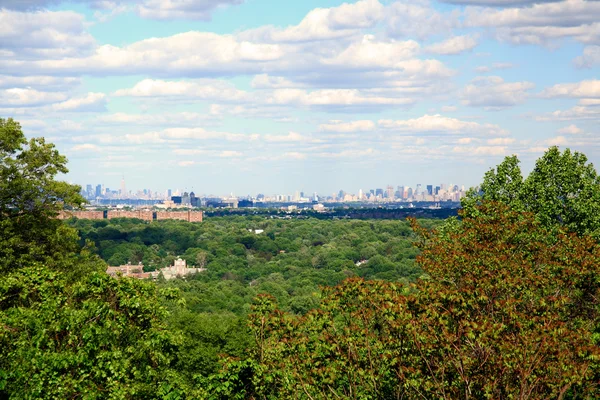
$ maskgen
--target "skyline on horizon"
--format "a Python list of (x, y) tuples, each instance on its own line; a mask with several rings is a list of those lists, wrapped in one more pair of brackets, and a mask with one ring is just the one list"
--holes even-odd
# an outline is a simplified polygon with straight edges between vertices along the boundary
[(28, 137), (44, 136), (69, 158), (67, 180), (84, 186), (89, 183), (118, 188), (124, 174), (130, 187), (165, 190), (192, 186), (202, 193), (293, 193), (298, 190), (323, 193), (384, 187), (395, 182), (459, 182), (467, 188), (479, 185), (486, 171), (500, 163), (505, 155), (518, 154), (525, 176), (548, 147), (554, 145), (583, 152), (595, 166), (600, 164), (600, 2), (584, 0), (533, 1), (529, 0), (387, 0), (278, 2), (274, 0), (191, 0), (187, 2), (143, 0), (3, 0), (0, 9), (0, 117), (17, 119)]

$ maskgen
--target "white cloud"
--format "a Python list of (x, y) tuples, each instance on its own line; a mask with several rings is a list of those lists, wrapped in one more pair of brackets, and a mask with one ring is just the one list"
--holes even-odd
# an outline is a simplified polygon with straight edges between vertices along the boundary
[(460, 119), (445, 117), (437, 114), (435, 115), (425, 115), (419, 118), (404, 120), (379, 120), (378, 124), (380, 128), (398, 131), (421, 133), (434, 133), (459, 135), (466, 134), (478, 134), (484, 136), (504, 136), (509, 133), (497, 125), (487, 124), (480, 124), (475, 122), (459, 120)]
[(242, 41), (231, 35), (221, 35), (213, 33), (191, 31), (163, 38), (152, 38), (139, 41), (123, 47), (104, 45), (96, 47), (93, 54), (87, 57), (73, 57), (35, 61), (24, 60), (0, 62), (0, 69), (39, 71), (46, 73), (98, 74), (115, 73), (120, 75), (127, 74), (154, 73), (161, 75), (180, 75), (194, 76), (211, 74), (224, 75), (232, 75), (238, 72), (262, 72), (263, 63), (274, 61), (282, 57), (284, 53), (279, 45)]
[(179, 81), (171, 81), (147, 79), (138, 82), (132, 89), (121, 89), (114, 92), (115, 96), (122, 96), (185, 99), (196, 99), (226, 101), (236, 101), (249, 100), (248, 93), (236, 89), (234, 85), (224, 80), (210, 79)]
[(258, 89), (264, 89), (287, 88), (295, 88), (304, 86), (304, 85), (297, 83), (283, 77), (275, 76), (271, 76), (267, 74), (261, 74), (254, 76), (251, 82), (251, 87)]
[(266, 100), (266, 104), (283, 105), (292, 105), (323, 108), (352, 109), (359, 107), (370, 107), (383, 108), (391, 106), (400, 106), (412, 104), (414, 100), (410, 98), (394, 97), (382, 97), (373, 95), (354, 89), (327, 89), (311, 91), (307, 91), (298, 89), (276, 89)]
[(566, 145), (568, 144), (568, 140), (563, 136), (559, 136), (552, 138), (545, 141), (545, 144), (549, 146), (561, 146)]
[(479, 73), (485, 73), (490, 72), (493, 70), (501, 70), (513, 68), (515, 65), (511, 63), (495, 63), (490, 66), (479, 66), (475, 68), (475, 71)]
[(499, 156), (507, 154), (507, 148), (504, 146), (479, 146), (471, 147), (457, 146), (453, 148), (453, 152), (461, 154), (480, 156)]
[(388, 32), (391, 36), (398, 37), (416, 37), (422, 39), (435, 34), (449, 34), (452, 30), (460, 25), (459, 16), (459, 12), (455, 11), (447, 13), (441, 13), (434, 9), (427, 0), (403, 0), (393, 2), (386, 10), (386, 20), (388, 27)]
[(596, 45), (597, 46), (587, 46), (585, 47), (582, 55), (578, 57), (574, 60), (575, 65), (580, 68), (591, 68), (597, 65), (600, 65), (600, 46)]
[(230, 5), (237, 5), (242, 4), (245, 0), (189, 0), (185, 1), (173, 0), (146, 0), (136, 8), (137, 13), (143, 18), (163, 20), (181, 19), (204, 20), (210, 20), (212, 12), (218, 7)]
[(169, 112), (159, 113), (137, 114), (131, 114), (119, 112), (110, 114), (101, 115), (96, 118), (94, 124), (115, 125), (130, 125), (153, 126), (171, 126), (176, 123), (179, 126), (196, 126), (201, 123), (205, 124), (212, 119), (204, 113), (184, 112)]
[(508, 145), (514, 143), (516, 140), (513, 138), (495, 138), (491, 139), (488, 139), (487, 142), (490, 145)]
[(500, 76), (490, 76), (488, 77), (478, 77), (472, 80), (470, 84), (466, 86), (460, 94), (463, 104), (476, 107), (483, 107), (491, 110), (509, 107), (522, 103), (527, 99), (529, 91), (536, 86), (530, 82), (505, 82)]
[(65, 100), (67, 96), (63, 93), (55, 92), (44, 92), (33, 89), (13, 88), (10, 89), (0, 90), (0, 108), (15, 107), (32, 107), (45, 105)]
[(69, 99), (63, 102), (52, 105), (52, 109), (56, 111), (87, 112), (105, 111), (107, 102), (105, 93), (93, 93), (91, 92), (83, 97), (78, 97)]
[(442, 106), (441, 109), (442, 112), (452, 112), (457, 111), (458, 108), (455, 106)]
[(97, 44), (94, 39), (86, 30), (84, 16), (70, 11), (60, 11), (18, 12), (0, 8), (0, 44), (4, 50), (13, 51), (13, 57), (9, 57), (8, 60), (22, 57), (52, 59), (58, 59), (63, 57), (84, 55)]
[(482, 27), (495, 28), (495, 34), (498, 39), (508, 41), (517, 44), (547, 44), (561, 38), (571, 37), (583, 43), (596, 44), (600, 41), (600, 2), (583, 0), (568, 0), (557, 2), (539, 2), (528, 7), (518, 8), (494, 9), (479, 7), (467, 7), (465, 14), (465, 26), (470, 27)]
[(469, 51), (476, 47), (478, 43), (476, 38), (471, 35), (464, 35), (462, 36), (457, 36), (449, 38), (441, 42), (437, 43), (427, 46), (424, 50), (430, 53), (446, 55), (454, 55)]
[(319, 125), (319, 131), (330, 132), (348, 133), (353, 132), (362, 132), (373, 131), (376, 127), (375, 122), (368, 120), (362, 120), (347, 122), (337, 120), (333, 120), (326, 124)]
[(419, 50), (419, 44), (413, 40), (398, 42), (394, 41), (386, 42), (377, 41), (373, 35), (364, 35), (361, 41), (350, 44), (345, 50), (333, 57), (322, 61), (328, 65), (342, 65), (346, 67), (364, 68), (365, 67), (382, 67), (395, 68), (402, 67), (402, 62), (414, 57)]
[(44, 91), (65, 90), (71, 87), (79, 85), (81, 83), (81, 79), (77, 78), (67, 77), (43, 76), (22, 76), (0, 75), (0, 88), (15, 88), (22, 87), (43, 89)]
[(85, 144), (80, 144), (76, 145), (71, 148), (71, 151), (75, 152), (90, 151), (94, 152), (98, 152), (101, 150), (99, 146), (95, 144), (87, 143), (83, 143)]
[(361, 0), (352, 4), (345, 3), (337, 7), (329, 8), (316, 8), (309, 12), (298, 25), (288, 27), (284, 29), (268, 26), (241, 32), (241, 37), (245, 39), (279, 43), (288, 42), (304, 42), (348, 37), (356, 33), (359, 29), (370, 28), (384, 17), (384, 8), (378, 0)]
[(226, 150), (224, 151), (222, 151), (219, 155), (219, 157), (226, 158), (238, 158), (244, 155), (243, 154), (243, 153), (238, 151)]
[(534, 119), (538, 121), (553, 121), (588, 120), (596, 120), (600, 119), (600, 107), (576, 106), (572, 108), (567, 110), (557, 110), (553, 112), (543, 114), (534, 116)]
[(292, 142), (303, 142), (308, 140), (310, 139), (296, 132), (290, 132), (286, 135), (266, 135), (264, 136), (264, 140), (268, 142), (285, 142), (283, 143)]
[(580, 128), (573, 124), (562, 128), (558, 130), (558, 133), (562, 134), (566, 134), (575, 135), (579, 134), (583, 132)]
[(600, 80), (587, 80), (575, 83), (569, 83), (557, 84), (543, 91), (542, 96), (549, 98), (563, 97), (576, 98), (600, 98)]
[(453, 4), (466, 5), (492, 6), (512, 6), (529, 5), (537, 3), (548, 2), (557, 2), (562, 0), (440, 0), (441, 2)]

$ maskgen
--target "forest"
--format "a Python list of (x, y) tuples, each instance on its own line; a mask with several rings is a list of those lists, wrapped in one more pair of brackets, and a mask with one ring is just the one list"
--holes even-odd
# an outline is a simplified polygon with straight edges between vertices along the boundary
[[(517, 156), (510, 156), (486, 173), (478, 190), (469, 191), (458, 217), (441, 220), (318, 220), (313, 218), (285, 220), (261, 216), (214, 216), (199, 224), (170, 221), (148, 223), (129, 219), (105, 221), (57, 220), (59, 211), (84, 205), (78, 187), (56, 179), (67, 171), (67, 159), (42, 138), (26, 139), (16, 120), (0, 121), (0, 398), (15, 399), (412, 399), (592, 399), (600, 396), (600, 178), (583, 153), (548, 148), (527, 177), (523, 177)], [(150, 270), (169, 265), (177, 255), (207, 270), (185, 279), (149, 281), (107, 276), (106, 265), (141, 262)]]

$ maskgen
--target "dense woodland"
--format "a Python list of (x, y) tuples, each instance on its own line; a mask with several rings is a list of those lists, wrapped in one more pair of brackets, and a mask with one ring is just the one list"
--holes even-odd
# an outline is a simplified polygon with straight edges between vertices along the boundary
[[(509, 157), (485, 175), (479, 191), (470, 191), (459, 217), (440, 221), (283, 220), (260, 217), (216, 217), (194, 224), (172, 221), (149, 223), (133, 220), (60, 222), (55, 216), (65, 207), (80, 207), (79, 187), (56, 180), (58, 173), (67, 173), (66, 159), (41, 138), (26, 140), (17, 121), (0, 119), (0, 398), (17, 399), (327, 399), (331, 398), (358, 399), (592, 399), (600, 396), (600, 179), (583, 154), (550, 147), (527, 177), (522, 176), (517, 157)], [(207, 271), (185, 279), (155, 282), (107, 276), (106, 263), (142, 262), (150, 269), (167, 265), (178, 255), (193, 265), (207, 267)]]
[[(150, 223), (136, 219), (88, 220), (70, 220), (69, 224), (79, 230), (82, 243), (92, 243), (99, 255), (110, 265), (142, 262), (147, 271), (170, 265), (180, 255), (190, 266), (205, 267), (207, 271), (184, 279), (157, 282), (160, 288), (176, 288), (184, 301), (175, 306), (167, 302), (171, 312), (170, 326), (176, 326), (184, 332), (185, 344), (179, 357), (182, 369), (189, 375), (207, 376), (218, 370), (218, 354), (243, 355), (253, 341), (246, 323), (253, 299), (259, 294), (268, 294), (274, 297), (282, 310), (301, 315), (319, 306), (322, 287), (334, 286), (351, 277), (387, 280), (405, 285), (416, 280), (423, 273), (414, 260), (419, 251), (414, 245), (415, 236), (407, 221), (384, 220), (362, 221), (351, 220), (283, 219), (256, 216), (252, 217), (212, 217), (199, 224), (180, 221), (158, 221)], [(440, 226), (442, 220), (421, 220), (426, 227)]]

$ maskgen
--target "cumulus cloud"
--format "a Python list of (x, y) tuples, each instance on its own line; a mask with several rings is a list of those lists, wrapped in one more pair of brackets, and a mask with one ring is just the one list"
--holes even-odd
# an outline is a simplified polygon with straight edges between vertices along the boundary
[(545, 2), (557, 2), (563, 0), (440, 0), (441, 2), (460, 5), (467, 5), (488, 6), (495, 7), (518, 6), (522, 6)]
[(272, 26), (267, 26), (242, 32), (240, 38), (254, 41), (258, 41), (284, 43), (289, 42), (293, 43), (302, 42), (324, 40), (346, 37), (356, 34), (361, 29), (370, 28), (384, 17), (384, 6), (377, 0), (361, 0), (351, 4), (345, 3), (337, 7), (327, 8), (317, 8), (309, 12), (298, 25), (288, 27), (283, 29)]
[(0, 90), (0, 108), (15, 107), (32, 107), (50, 104), (65, 100), (67, 96), (63, 93), (38, 91), (34, 89), (20, 88), (9, 88), (11, 89)]
[(542, 92), (542, 96), (549, 98), (558, 98), (562, 97), (573, 98), (600, 98), (600, 80), (587, 80), (575, 83), (568, 83), (558, 84), (546, 89)]
[[(84, 4), (96, 9), (125, 11), (130, 6), (135, 6), (135, 10), (138, 15), (143, 18), (162, 20), (182, 19), (195, 20), (210, 20), (212, 12), (219, 7), (242, 4), (245, 0), (188, 0), (184, 1), (176, 0), (68, 0), (2, 0), (1, 6), (7, 9), (25, 11), (38, 10), (68, 2)], [(107, 15), (99, 14), (100, 21)]]
[(96, 43), (94, 39), (86, 30), (85, 17), (80, 14), (69, 11), (59, 11), (19, 12), (0, 8), (0, 48), (13, 52), (14, 57), (7, 57), (7, 61), (17, 57), (21, 58), (54, 59), (77, 56), (87, 54), (90, 49), (94, 48)]
[(504, 146), (473, 146), (469, 147), (463, 146), (457, 146), (453, 148), (453, 152), (456, 153), (468, 155), (483, 156), (499, 156), (507, 154), (507, 148)]
[(425, 115), (419, 118), (404, 120), (382, 120), (378, 121), (378, 126), (383, 129), (417, 133), (433, 133), (459, 135), (470, 134), (478, 134), (484, 136), (503, 136), (508, 135), (508, 132), (497, 125), (487, 124), (481, 124), (476, 122), (459, 120), (460, 119), (445, 117), (436, 113), (436, 115)]
[(460, 94), (463, 104), (476, 107), (482, 107), (489, 110), (497, 110), (513, 106), (522, 103), (527, 99), (529, 91), (536, 86), (530, 82), (505, 82), (500, 76), (490, 76), (488, 77), (478, 77), (472, 80), (470, 84), (465, 87)]
[(194, 99), (228, 101), (238, 101), (249, 100), (249, 93), (236, 89), (234, 85), (224, 80), (209, 79), (178, 81), (171, 81), (146, 79), (139, 82), (130, 89), (121, 89), (114, 92), (115, 96), (126, 96), (150, 98)]
[(515, 65), (511, 63), (495, 63), (490, 66), (479, 66), (475, 68), (475, 71), (479, 73), (485, 73), (490, 72), (494, 70), (503, 70), (513, 68)]
[(319, 131), (330, 132), (346, 133), (355, 132), (365, 132), (374, 130), (376, 126), (374, 122), (369, 120), (361, 120), (348, 122), (344, 122), (339, 120), (333, 120), (328, 123), (319, 125)]
[(361, 41), (350, 44), (347, 48), (334, 57), (324, 60), (324, 64), (337, 65), (341, 65), (361, 68), (362, 67), (402, 67), (402, 61), (413, 58), (419, 49), (419, 44), (412, 40), (399, 42), (393, 41), (385, 42), (377, 41), (373, 35), (364, 35)]
[(63, 91), (78, 85), (82, 82), (80, 78), (68, 77), (42, 76), (22, 76), (0, 75), (0, 88), (15, 88), (22, 87), (43, 89), (45, 91)]
[(517, 44), (549, 44), (551, 40), (570, 37), (587, 44), (598, 44), (600, 40), (600, 2), (583, 0), (569, 0), (558, 2), (537, 2), (528, 7), (518, 8), (493, 9), (482, 7), (468, 7), (465, 12), (465, 27), (483, 27), (495, 29), (495, 36), (500, 40), (508, 41)]
[(446, 55), (454, 55), (462, 53), (466, 51), (472, 50), (478, 43), (476, 38), (471, 35), (464, 35), (462, 36), (455, 36), (438, 43), (435, 43), (424, 48), (424, 50), (430, 53)]
[(420, 39), (424, 39), (432, 35), (447, 34), (451, 33), (453, 29), (460, 26), (459, 12), (455, 11), (446, 13), (439, 12), (432, 7), (429, 1), (425, 0), (400, 0), (392, 3), (386, 10), (386, 22), (388, 29), (388, 34), (394, 37), (416, 37)]
[(534, 116), (534, 119), (538, 121), (560, 121), (583, 120), (600, 120), (600, 107), (576, 106), (566, 110), (557, 110), (553, 112), (547, 113), (542, 114)]
[(286, 135), (265, 135), (264, 140), (268, 142), (284, 143), (295, 142), (304, 142), (310, 139), (296, 132), (290, 132)]
[(101, 151), (101, 149), (98, 145), (89, 143), (86, 143), (82, 144), (74, 145), (71, 149), (71, 151), (75, 152), (79, 152), (88, 151), (97, 152)]
[(395, 106), (405, 106), (414, 103), (414, 99), (403, 97), (384, 97), (366, 93), (356, 89), (326, 89), (309, 91), (298, 89), (278, 89), (273, 91), (271, 95), (267, 97), (266, 104), (276, 105), (303, 106), (311, 108), (336, 109), (339, 111), (350, 111), (362, 108), (375, 108), (380, 109)]
[(56, 111), (81, 112), (97, 112), (106, 110), (106, 95), (102, 93), (93, 93), (91, 92), (82, 97), (77, 97), (52, 105), (52, 109)]
[(600, 65), (600, 46), (596, 45), (597, 46), (586, 46), (584, 49), (583, 54), (575, 59), (574, 62), (575, 65), (580, 68), (591, 68), (597, 65)]
[(583, 132), (584, 131), (575, 125), (573, 124), (568, 126), (567, 126), (560, 129), (558, 131), (559, 134), (566, 134), (575, 135), (579, 134)]
[(243, 4), (244, 0), (190, 0), (186, 1), (170, 0), (146, 0), (136, 8), (137, 13), (143, 18), (163, 20), (180, 19), (206, 20), (210, 20), (212, 12), (218, 7)]

